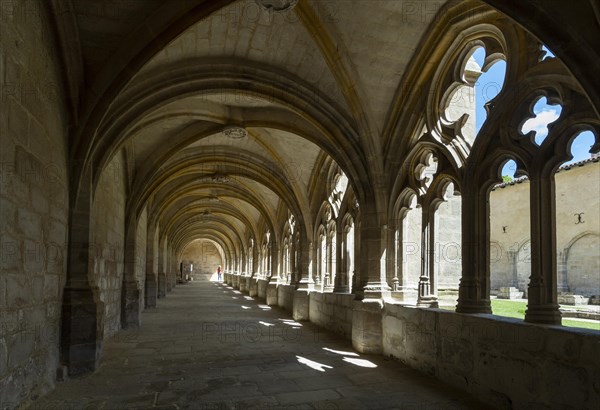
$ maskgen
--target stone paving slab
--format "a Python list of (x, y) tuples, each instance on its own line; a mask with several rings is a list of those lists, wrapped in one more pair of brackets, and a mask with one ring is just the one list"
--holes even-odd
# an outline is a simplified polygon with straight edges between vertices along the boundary
[(433, 410), (484, 409), (489, 408), (467, 394), (448, 387), (389, 358), (355, 353), (349, 342), (310, 323), (293, 321), (289, 313), (277, 308), (270, 308), (261, 301), (242, 297), (227, 285), (206, 281), (196, 281), (188, 285), (175, 288), (167, 298), (159, 299), (158, 308), (143, 312), (142, 328), (121, 332), (106, 342), (102, 364), (94, 374), (60, 383), (54, 391), (33, 403), (29, 408), (46, 410), (195, 409), (207, 410), (236, 409), (374, 409)]

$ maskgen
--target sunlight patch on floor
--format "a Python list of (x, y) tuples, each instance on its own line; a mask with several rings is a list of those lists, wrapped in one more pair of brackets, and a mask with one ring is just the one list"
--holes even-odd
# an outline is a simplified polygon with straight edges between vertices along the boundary
[(363, 359), (352, 358), (344, 357), (343, 359), (344, 361), (355, 365), (361, 367), (370, 368), (374, 368), (378, 367), (376, 364), (370, 361)]
[(302, 327), (302, 324), (299, 323), (293, 320), (285, 319), (278, 319), (278, 320), (283, 322), (283, 324), (289, 325), (295, 327)]
[(332, 369), (333, 367), (299, 356), (296, 356), (299, 363), (303, 364), (313, 369), (321, 372), (325, 372), (325, 368)]
[(352, 352), (335, 350), (333, 349), (324, 347), (323, 350), (337, 354), (347, 356), (351, 356), (358, 357), (359, 355), (358, 353)]

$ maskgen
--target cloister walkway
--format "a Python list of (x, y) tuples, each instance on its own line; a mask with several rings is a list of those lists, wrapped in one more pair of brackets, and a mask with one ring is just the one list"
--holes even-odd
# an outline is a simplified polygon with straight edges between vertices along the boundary
[(271, 308), (225, 285), (205, 279), (176, 287), (167, 298), (159, 300), (159, 308), (144, 311), (142, 328), (122, 331), (106, 343), (101, 367), (92, 375), (58, 384), (55, 390), (45, 397), (34, 402), (32, 409), (216, 409), (402, 409), (410, 410), (486, 409), (485, 405), (466, 395), (404, 366), (400, 362), (380, 356), (366, 355), (355, 353), (350, 343), (310, 323), (293, 321), (288, 313), (278, 308)]

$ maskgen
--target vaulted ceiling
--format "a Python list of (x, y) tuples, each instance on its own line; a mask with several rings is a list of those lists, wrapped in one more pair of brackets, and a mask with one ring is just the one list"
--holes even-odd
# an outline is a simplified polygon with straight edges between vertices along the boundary
[[(321, 166), (334, 160), (349, 177), (358, 198), (370, 193), (355, 184), (362, 179), (375, 181), (380, 173), (384, 132), (391, 125), (395, 96), (409, 66), (435, 21), (460, 1), (325, 0), (260, 0), (170, 0), (52, 0), (63, 53), (76, 132), (73, 139), (71, 156), (92, 167), (95, 181), (103, 168), (116, 153), (125, 150), (130, 172), (130, 211), (139, 213), (145, 206), (167, 235), (185, 231), (186, 224), (211, 226), (229, 236), (255, 236), (263, 226), (273, 230), (278, 211), (290, 210), (309, 231), (316, 206), (312, 201)], [(188, 229), (182, 244), (203, 236), (200, 229)], [(191, 219), (209, 210), (212, 219), (209, 225), (205, 218)], [(474, 8), (488, 7), (483, 2), (471, 1)], [(283, 11), (272, 11), (287, 4), (295, 5)], [(501, 5), (508, 14), (515, 10)]]

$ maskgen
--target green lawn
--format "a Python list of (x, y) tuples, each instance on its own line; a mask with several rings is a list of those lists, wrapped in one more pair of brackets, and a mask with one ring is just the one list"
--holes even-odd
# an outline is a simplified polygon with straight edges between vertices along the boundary
[[(526, 306), (526, 302), (519, 302), (495, 299), (491, 301), (493, 314), (501, 316), (523, 319), (525, 314)], [(567, 318), (562, 320), (563, 326), (570, 327), (574, 327), (598, 330), (600, 331), (600, 322), (586, 321), (587, 322), (582, 321), (572, 320)]]
[[(514, 301), (493, 299), (491, 302), (493, 315), (495, 315), (520, 319), (524, 319), (526, 307), (526, 303)], [(563, 326), (591, 329), (600, 331), (600, 322), (586, 321), (580, 321), (568, 319), (563, 319), (562, 322)], [(454, 310), (454, 306), (442, 307), (449, 310)]]

